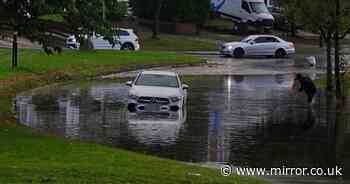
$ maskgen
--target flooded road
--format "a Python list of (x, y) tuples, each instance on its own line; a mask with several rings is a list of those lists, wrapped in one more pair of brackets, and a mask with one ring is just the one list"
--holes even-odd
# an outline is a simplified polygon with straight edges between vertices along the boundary
[[(283, 75), (299, 73), (306, 73), (310, 75), (324, 74), (325, 72), (326, 62), (322, 56), (317, 56), (317, 62), (316, 66), (310, 66), (310, 63), (307, 62), (306, 57), (294, 57), (281, 59), (260, 57), (255, 57), (238, 59), (230, 57), (223, 57), (219, 55), (201, 55), (200, 58), (207, 62), (201, 65), (193, 66), (179, 66), (175, 67), (171, 66), (167, 66), (156, 68), (152, 68), (158, 70), (169, 70), (177, 72), (183, 75), (251, 75)], [(118, 77), (134, 77), (140, 71), (128, 71), (120, 73), (103, 76), (102, 78), (106, 79)]]
[[(350, 157), (350, 122), (350, 115), (336, 115), (333, 99), (326, 99), (322, 93), (318, 94), (312, 107), (306, 103), (306, 97), (290, 90), (295, 75), (268, 75), (250, 76), (236, 75), (216, 76), (205, 76), (187, 77), (190, 88), (187, 108), (177, 113), (163, 114), (145, 114), (139, 115), (127, 112), (126, 105), (128, 88), (122, 84), (110, 82), (98, 82), (47, 87), (24, 93), (16, 97), (15, 108), (19, 121), (24, 125), (38, 129), (49, 134), (57, 135), (72, 139), (92, 142), (172, 159), (189, 162), (202, 163), (213, 162), (228, 163), (238, 166), (261, 167), (265, 168), (278, 167), (306, 167), (310, 168), (319, 167), (325, 168), (339, 166), (344, 167), (343, 181), (350, 178)], [(337, 183), (331, 178), (322, 178), (320, 183)]]

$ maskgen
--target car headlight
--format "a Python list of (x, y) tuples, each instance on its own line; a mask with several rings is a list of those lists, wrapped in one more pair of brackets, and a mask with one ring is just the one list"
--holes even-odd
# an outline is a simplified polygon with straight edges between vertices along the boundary
[(128, 98), (129, 97), (131, 99), (137, 100), (138, 98), (138, 96), (133, 94), (129, 94)]
[(233, 46), (227, 46), (227, 49), (232, 50), (233, 48)]
[(177, 102), (181, 100), (181, 97), (170, 97), (170, 100), (173, 102)]

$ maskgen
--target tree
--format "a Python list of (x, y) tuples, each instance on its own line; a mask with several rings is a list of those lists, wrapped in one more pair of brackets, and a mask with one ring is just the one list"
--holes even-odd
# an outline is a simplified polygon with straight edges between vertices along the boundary
[(300, 0), (280, 0), (276, 1), (276, 4), (281, 7), (282, 11), (282, 13), (286, 18), (286, 19), (288, 22), (289, 30), (291, 34), (291, 36), (295, 37), (297, 32), (297, 22), (299, 22), (300, 16), (300, 7), (304, 5), (302, 5)]
[(349, 7), (350, 9), (350, 3), (346, 1), (342, 0), (336, 0), (335, 5), (335, 22), (334, 47), (335, 53), (334, 55), (335, 67), (336, 95), (339, 100), (340, 97), (341, 99), (344, 94), (342, 94), (342, 87), (340, 71), (341, 70), (340, 51), (340, 40), (345, 38), (345, 37), (350, 31), (350, 20), (349, 22), (350, 16), (350, 12)]
[[(115, 19), (119, 16), (126, 13), (126, 8), (120, 8), (118, 5), (118, 0), (62, 0), (58, 1), (50, 0), (37, 0), (33, 1), (27, 0), (0, 0), (0, 34), (11, 32), (19, 36), (28, 38), (33, 41), (37, 41), (42, 44), (44, 49), (48, 54), (52, 54), (54, 49), (56, 51), (61, 51), (60, 47), (64, 44), (65, 35), (73, 33), (77, 36), (88, 35), (95, 31), (106, 35), (110, 38), (112, 34), (110, 20)], [(58, 40), (63, 43), (58, 44)]]
[(148, 20), (153, 20), (152, 33), (152, 38), (158, 39), (159, 29), (159, 24), (161, 17), (162, 9), (169, 0), (147, 0), (149, 1), (141, 0), (130, 0), (130, 5), (132, 8), (135, 15), (141, 18), (150, 19)]
[(128, 3), (123, 1), (121, 2), (118, 0), (108, 0), (105, 2), (106, 10), (106, 15), (107, 21), (115, 21), (125, 19), (127, 15), (128, 9)]
[[(339, 40), (344, 38), (350, 29), (349, 14), (349, 3), (344, 0), (336, 0), (335, 4), (333, 0), (320, 0), (316, 3), (312, 0), (303, 0), (303, 6), (300, 6), (301, 12), (303, 19), (301, 19), (306, 26), (307, 29), (320, 33), (321, 36), (326, 43), (327, 49), (327, 91), (333, 91), (333, 71), (334, 71), (334, 75), (336, 87), (336, 95), (339, 99), (341, 96), (340, 65), (340, 53)], [(334, 69), (332, 63), (332, 49), (334, 45)]]
[(158, 34), (159, 21), (161, 20), (163, 21), (180, 22), (189, 23), (193, 23), (197, 25), (202, 25), (208, 19), (210, 11), (210, 0), (175, 0), (177, 1), (169, 0), (151, 0), (147, 1), (141, 0), (130, 0), (130, 4), (132, 8), (135, 15), (141, 18), (149, 19), (154, 21), (153, 30), (153, 37)]
[(163, 15), (162, 13), (163, 19), (163, 20), (192, 23), (200, 25), (206, 22), (206, 21), (209, 17), (210, 11), (210, 0), (179, 0), (175, 1), (171, 1), (167, 2), (167, 6), (164, 7)]
[(303, 0), (303, 6), (299, 6), (301, 17), (305, 17), (301, 21), (305, 24), (305, 28), (312, 31), (312, 32), (319, 33), (326, 44), (327, 49), (327, 91), (331, 92), (333, 89), (333, 77), (332, 52), (332, 41), (334, 33), (334, 23), (333, 18), (335, 13), (329, 10), (332, 9), (332, 0), (320, 0), (316, 3), (311, 0)]
[(164, 0), (156, 0), (155, 5), (154, 21), (153, 32), (152, 38), (154, 39), (158, 39), (159, 29), (160, 16), (162, 7), (164, 2)]

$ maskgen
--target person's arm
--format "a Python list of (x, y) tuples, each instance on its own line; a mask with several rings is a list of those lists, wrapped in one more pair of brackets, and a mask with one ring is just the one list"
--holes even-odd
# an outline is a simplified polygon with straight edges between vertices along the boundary
[(302, 92), (304, 88), (303, 83), (301, 80), (302, 79), (299, 79), (294, 81), (297, 82), (298, 82), (299, 85), (297, 86), (299, 87), (298, 91), (301, 92)]

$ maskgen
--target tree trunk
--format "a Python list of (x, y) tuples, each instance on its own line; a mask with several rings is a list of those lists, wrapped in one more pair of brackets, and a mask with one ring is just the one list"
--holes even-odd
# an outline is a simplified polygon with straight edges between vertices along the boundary
[(293, 14), (293, 19), (291, 23), (291, 29), (290, 27), (291, 31), (290, 29), (291, 33), (291, 37), (296, 37), (297, 30), (296, 29), (296, 22), (295, 17)]
[(319, 47), (322, 48), (323, 48), (323, 40), (324, 42), (322, 35), (320, 35), (319, 40)]
[(14, 33), (13, 38), (12, 53), (12, 67), (13, 69), (17, 67), (18, 65), (18, 48), (17, 37), (17, 33)]
[(332, 92), (333, 90), (333, 74), (332, 57), (332, 52), (331, 54), (332, 46), (332, 41), (330, 35), (330, 33), (329, 32), (327, 38), (325, 38), (327, 50), (327, 92)]
[(342, 95), (341, 85), (340, 76), (340, 54), (339, 33), (340, 15), (340, 0), (336, 0), (336, 20), (335, 29), (334, 44), (335, 54), (334, 52), (335, 66), (335, 73), (336, 91), (336, 95), (337, 99), (341, 99)]
[(291, 37), (296, 37), (296, 16), (295, 12), (292, 12), (290, 20), (290, 24), (289, 31)]
[(106, 7), (105, 0), (100, 1), (102, 2), (102, 15), (103, 21), (106, 21)]
[(154, 20), (153, 31), (152, 38), (154, 39), (158, 39), (159, 31), (159, 22), (160, 16), (162, 5), (162, 0), (157, 0), (156, 6), (157, 6), (154, 16)]

